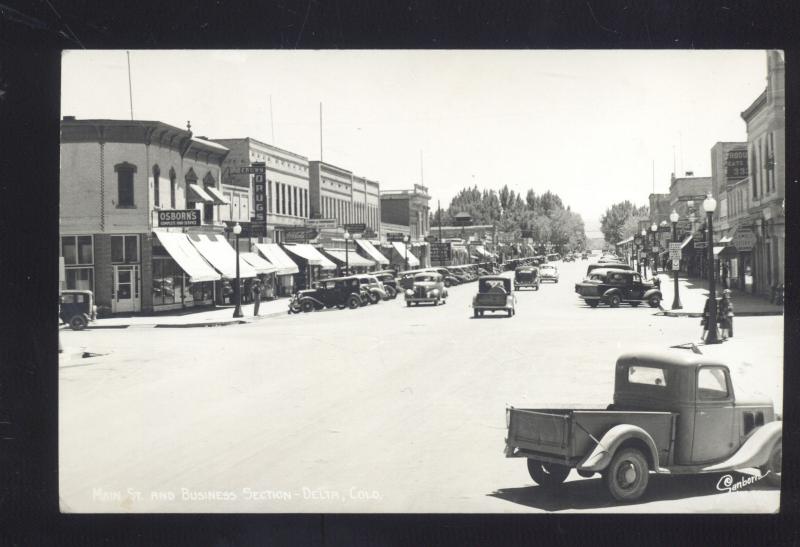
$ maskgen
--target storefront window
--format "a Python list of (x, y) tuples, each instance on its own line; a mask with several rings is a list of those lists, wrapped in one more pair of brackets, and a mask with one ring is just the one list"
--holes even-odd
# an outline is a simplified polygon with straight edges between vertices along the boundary
[(88, 265), (93, 264), (93, 247), (92, 236), (65, 236), (61, 238), (62, 244), (62, 254), (66, 265)]
[(138, 235), (126, 235), (124, 236), (111, 236), (111, 259), (112, 263), (125, 263), (127, 264), (139, 262), (139, 250)]
[(94, 291), (93, 278), (93, 268), (89, 267), (90, 268), (68, 268), (65, 270), (66, 280), (66, 288), (72, 290), (89, 290)]

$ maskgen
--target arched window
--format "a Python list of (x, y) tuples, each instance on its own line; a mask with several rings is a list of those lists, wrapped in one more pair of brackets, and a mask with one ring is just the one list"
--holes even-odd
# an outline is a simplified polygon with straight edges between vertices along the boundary
[(215, 180), (211, 172), (209, 172), (204, 176), (203, 181), (204, 188), (205, 187), (214, 187), (215, 185)]
[(117, 208), (135, 207), (134, 198), (134, 175), (137, 170), (136, 166), (127, 162), (123, 162), (114, 166), (114, 169), (117, 174), (118, 182), (118, 193)]
[(169, 174), (170, 184), (170, 200), (171, 208), (174, 209), (176, 208), (176, 174), (174, 168), (170, 168)]
[(160, 205), (160, 169), (157, 164), (153, 166), (153, 185), (154, 205), (159, 208)]
[(185, 180), (187, 184), (196, 184), (198, 178), (196, 174), (193, 169), (194, 168), (190, 168), (186, 174), (185, 176)]

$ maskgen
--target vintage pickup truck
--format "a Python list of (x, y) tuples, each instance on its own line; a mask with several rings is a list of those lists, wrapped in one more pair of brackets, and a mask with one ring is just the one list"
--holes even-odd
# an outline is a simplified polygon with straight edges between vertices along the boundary
[(501, 276), (484, 276), (479, 278), (478, 288), (478, 292), (473, 298), (472, 304), (473, 312), (475, 318), (483, 316), (485, 312), (492, 311), (490, 312), (501, 311), (507, 313), (508, 317), (512, 317), (515, 313), (515, 303), (516, 299), (511, 289), (511, 279)]
[(562, 483), (573, 468), (584, 478), (601, 472), (611, 496), (620, 501), (634, 501), (646, 491), (650, 472), (672, 474), (718, 473), (747, 468), (759, 468), (766, 481), (774, 486), (780, 486), (782, 458), (782, 423), (774, 412), (772, 402), (767, 399), (747, 399), (735, 397), (728, 367), (699, 355), (680, 353), (686, 350), (675, 350), (667, 353), (642, 353), (621, 355), (616, 364), (614, 402), (606, 409), (520, 409), (509, 407), (506, 411), (508, 434), (505, 451), (506, 457), (525, 457), (530, 477), (542, 487), (554, 487)]

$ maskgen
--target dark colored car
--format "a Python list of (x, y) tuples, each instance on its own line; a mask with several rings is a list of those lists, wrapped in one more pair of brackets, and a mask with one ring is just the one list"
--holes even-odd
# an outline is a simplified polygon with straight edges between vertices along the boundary
[(624, 301), (634, 307), (646, 301), (650, 307), (658, 307), (663, 297), (661, 291), (655, 283), (645, 282), (637, 272), (614, 269), (596, 269), (590, 275), (588, 279), (575, 285), (575, 291), (590, 307), (596, 307), (602, 302), (614, 307), (619, 307)]
[(588, 266), (586, 275), (588, 279), (588, 276), (594, 271), (598, 269), (616, 269), (620, 270), (633, 271), (634, 269), (633, 267), (627, 264), (619, 263), (597, 263), (595, 264), (591, 264)]
[(474, 317), (482, 317), (486, 311), (503, 311), (507, 313), (508, 317), (512, 317), (515, 313), (515, 297), (512, 292), (511, 287), (511, 281), (508, 277), (494, 276), (487, 276), (479, 278), (478, 287), (478, 292), (473, 299), (472, 305)]
[(86, 290), (63, 290), (60, 297), (59, 316), (62, 322), (68, 325), (74, 330), (82, 330), (92, 321), (96, 320), (97, 309), (93, 302), (93, 295), (92, 291)]
[(398, 289), (397, 281), (392, 273), (384, 272), (378, 272), (374, 274), (377, 279), (382, 282), (390, 300), (396, 298)]
[(432, 267), (427, 269), (430, 271), (434, 271), (442, 275), (444, 282), (445, 287), (449, 287), (460, 284), (461, 282), (458, 278), (453, 275), (447, 268), (443, 267)]
[(520, 288), (532, 288), (538, 291), (540, 287), (539, 271), (537, 267), (531, 266), (518, 267), (515, 271), (514, 282), (514, 290), (520, 290)]
[(299, 291), (293, 296), (289, 304), (289, 313), (309, 312), (326, 308), (335, 308), (342, 309), (346, 307), (355, 309), (366, 304), (369, 300), (368, 292), (362, 288), (358, 278), (354, 277), (341, 277), (322, 280), (313, 284), (312, 288)]

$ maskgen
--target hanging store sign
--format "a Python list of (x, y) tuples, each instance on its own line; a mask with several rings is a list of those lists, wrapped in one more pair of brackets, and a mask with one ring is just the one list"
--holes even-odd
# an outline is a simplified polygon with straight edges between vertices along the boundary
[(746, 230), (738, 229), (734, 235), (731, 244), (736, 247), (737, 251), (742, 252), (751, 251), (755, 245), (757, 240), (756, 235), (752, 230)]
[(680, 242), (671, 242), (669, 245), (669, 258), (674, 261), (676, 260), (680, 260), (682, 251)]
[(694, 249), (707, 249), (708, 245), (708, 241), (694, 241)]
[(392, 242), (401, 242), (405, 241), (405, 236), (403, 233), (399, 233), (387, 232), (386, 237), (387, 241)]
[(265, 170), (265, 164), (261, 163), (255, 163), (249, 166), (259, 171), (253, 171), (254, 216), (252, 219), (251, 233), (253, 237), (266, 237), (267, 233), (267, 194)]
[(176, 227), (201, 226), (201, 211), (197, 209), (190, 209), (186, 210), (158, 210), (158, 227)]
[(334, 229), (338, 227), (337, 219), (333, 218), (326, 219), (307, 219), (306, 222), (307, 226), (312, 226), (319, 229)]
[(265, 175), (266, 171), (266, 167), (265, 163), (261, 162), (255, 162), (249, 166), (245, 166), (237, 168), (231, 168), (230, 173), (233, 174), (242, 174)]
[(432, 261), (443, 263), (452, 259), (452, 252), (450, 243), (430, 243), (430, 257)]
[(298, 228), (283, 228), (283, 241), (287, 243), (306, 243), (308, 240), (316, 238), (318, 234), (316, 229), (311, 228), (300, 227)]
[(358, 233), (362, 233), (366, 231), (366, 223), (352, 223), (348, 224), (344, 224), (344, 230), (352, 234)]
[(672, 270), (677, 271), (680, 269), (680, 260), (678, 259), (674, 259), (673, 257), (672, 262)]

